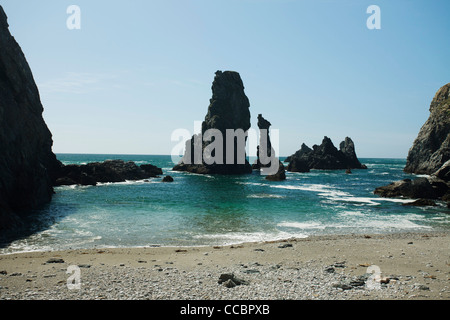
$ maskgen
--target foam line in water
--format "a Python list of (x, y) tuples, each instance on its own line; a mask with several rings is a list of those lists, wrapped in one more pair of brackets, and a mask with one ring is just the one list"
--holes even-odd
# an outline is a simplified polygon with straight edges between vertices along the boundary
[(291, 238), (307, 238), (308, 235), (301, 233), (292, 233), (280, 231), (278, 232), (262, 232), (244, 233), (236, 232), (217, 234), (209, 234), (197, 235), (193, 237), (200, 240), (208, 240), (209, 243), (212, 240), (218, 241), (221, 245), (228, 245), (241, 243), (254, 242), (274, 241), (286, 239)]
[(284, 227), (300, 229), (322, 229), (322, 230), (326, 228), (326, 226), (316, 222), (282, 222), (277, 224), (278, 227)]
[(259, 194), (251, 194), (246, 197), (248, 198), (285, 198), (286, 196), (272, 194), (268, 194), (263, 193)]

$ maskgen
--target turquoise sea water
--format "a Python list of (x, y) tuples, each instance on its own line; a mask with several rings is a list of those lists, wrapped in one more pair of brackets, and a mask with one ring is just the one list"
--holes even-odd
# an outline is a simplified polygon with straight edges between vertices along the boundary
[(65, 164), (74, 163), (79, 164), (110, 159), (119, 159), (134, 161), (138, 164), (150, 163), (162, 168), (165, 175), (172, 175), (174, 183), (162, 183), (160, 178), (132, 182), (101, 184), (95, 187), (69, 186), (57, 187), (52, 203), (28, 216), (30, 226), (21, 238), (0, 247), (1, 253), (41, 250), (52, 250), (101, 247), (130, 247), (155, 245), (172, 246), (220, 245), (252, 241), (260, 241), (325, 234), (359, 234), (441, 230), (450, 228), (450, 211), (443, 203), (436, 207), (416, 208), (402, 205), (406, 200), (380, 198), (372, 193), (375, 188), (396, 180), (414, 177), (403, 172), (405, 159), (359, 159), (368, 166), (368, 170), (353, 170), (352, 174), (345, 174), (344, 170), (330, 171), (315, 170), (309, 173), (287, 173), (287, 180), (280, 182), (267, 181), (256, 170), (253, 174), (238, 176), (223, 176), (199, 175), (171, 171), (173, 164), (170, 156), (130, 155), (95, 155), (57, 154), (58, 158)]

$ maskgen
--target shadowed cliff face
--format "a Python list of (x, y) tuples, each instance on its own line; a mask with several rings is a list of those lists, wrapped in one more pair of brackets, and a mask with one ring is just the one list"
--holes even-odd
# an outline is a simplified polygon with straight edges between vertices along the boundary
[[(239, 73), (231, 71), (217, 71), (212, 86), (212, 96), (206, 117), (202, 124), (202, 136), (194, 135), (191, 139), (186, 142), (186, 150), (182, 162), (174, 167), (174, 170), (185, 171), (202, 174), (234, 174), (251, 173), (251, 167), (248, 161), (240, 162), (237, 155), (245, 155), (245, 147), (246, 137), (241, 143), (235, 138), (231, 141), (227, 141), (227, 130), (235, 130), (240, 129), (245, 133), (250, 127), (250, 106), (249, 101), (244, 92), (244, 86)], [(214, 164), (209, 163), (205, 163), (205, 159), (201, 158), (202, 154), (206, 147), (211, 146), (213, 142), (218, 143), (214, 138), (210, 141), (202, 141), (206, 132), (211, 129), (217, 129), (223, 138), (222, 147), (223, 152), (221, 157), (214, 156), (221, 159), (221, 165), (218, 160)], [(234, 160), (231, 164), (227, 160), (227, 152), (234, 154)], [(230, 145), (231, 149), (227, 149)]]
[(28, 64), (20, 47), (9, 32), (6, 14), (0, 5), (0, 230), (5, 229), (20, 221), (17, 215), (18, 212), (38, 207), (50, 201), (53, 193), (52, 182), (60, 165), (52, 151), (52, 136), (43, 119), (42, 115), (43, 109), (38, 91)]
[(422, 127), (408, 154), (407, 161), (404, 171), (409, 173), (424, 174), (431, 174), (438, 170), (446, 161), (450, 160), (450, 83), (440, 88), (437, 92), (430, 105), (430, 115), (428, 119)]
[(230, 71), (217, 71), (212, 86), (212, 91), (213, 95), (208, 108), (208, 112), (202, 125), (202, 134), (208, 129), (218, 129), (225, 134), (225, 129), (242, 129), (246, 132), (250, 127), (250, 104), (248, 99), (244, 92), (244, 86), (239, 73)]

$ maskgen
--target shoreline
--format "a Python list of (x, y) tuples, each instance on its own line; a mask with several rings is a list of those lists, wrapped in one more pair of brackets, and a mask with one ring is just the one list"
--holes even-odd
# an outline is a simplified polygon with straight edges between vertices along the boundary
[[(303, 237), (294, 236), (285, 238), (277, 238), (269, 240), (253, 241), (241, 241), (226, 243), (190, 245), (174, 245), (152, 244), (137, 246), (108, 246), (96, 245), (92, 247), (59, 249), (40, 249), (11, 252), (0, 252), (0, 257), (9, 255), (35, 253), (43, 253), (62, 252), (86, 250), (102, 250), (106, 249), (111, 250), (119, 249), (123, 250), (128, 249), (140, 249), (163, 248), (199, 248), (222, 247), (230, 247), (248, 244), (259, 244), (285, 242), (289, 241), (316, 240), (356, 238), (363, 237), (391, 237), (395, 238), (410, 235), (422, 235), (426, 234), (445, 235), (450, 235), (450, 229), (431, 229), (431, 226), (429, 231), (424, 230), (410, 231), (397, 231), (381, 233), (360, 233), (326, 234), (306, 235)], [(7, 249), (9, 246), (5, 246), (0, 249)]]
[[(100, 299), (117, 300), (145, 299), (156, 300), (219, 300), (292, 299), (296, 300), (317, 299), (363, 300), (368, 299), (450, 299), (450, 232), (443, 231), (405, 232), (385, 234), (374, 234), (326, 235), (261, 242), (252, 242), (222, 246), (186, 246), (76, 249), (60, 251), (44, 251), (4, 254), (0, 255), (0, 299), (26, 300), (31, 299), (72, 299), (95, 300)], [(385, 283), (378, 283), (376, 289), (367, 288), (368, 267), (377, 267)], [(229, 288), (217, 282), (222, 274), (233, 274), (239, 279), (244, 279), (248, 283)], [(75, 266), (80, 275), (80, 289), (69, 289), (67, 283), (69, 277), (74, 274), (67, 273), (69, 266)]]

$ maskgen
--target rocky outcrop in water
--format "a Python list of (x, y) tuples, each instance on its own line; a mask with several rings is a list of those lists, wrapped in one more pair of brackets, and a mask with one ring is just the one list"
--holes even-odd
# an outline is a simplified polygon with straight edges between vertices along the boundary
[(386, 186), (379, 187), (375, 189), (374, 193), (383, 197), (387, 197), (392, 198), (401, 197), (415, 199), (423, 198), (426, 199), (439, 199), (447, 193), (448, 189), (447, 183), (440, 179), (433, 177), (428, 178), (426, 177), (422, 177), (414, 179), (406, 179), (394, 182)]
[[(450, 202), (450, 96), (450, 83), (438, 90), (430, 105), (430, 116), (420, 130), (419, 134), (409, 152), (406, 165), (404, 171), (408, 173), (427, 174), (431, 176), (412, 179), (407, 179), (394, 182), (386, 186), (379, 187), (375, 189), (374, 193), (383, 197), (400, 197), (416, 199), (434, 199)], [(421, 201), (417, 204), (428, 203), (425, 201)]]
[(252, 164), (252, 169), (257, 170), (261, 170), (263, 174), (266, 174), (266, 179), (272, 181), (281, 181), (286, 179), (285, 171), (285, 167), (276, 155), (271, 143), (269, 131), (271, 123), (264, 118), (261, 113), (258, 116), (258, 121), (257, 125), (260, 130), (260, 143), (257, 147), (257, 159), (253, 165)]
[(379, 187), (374, 190), (374, 193), (382, 197), (397, 198), (424, 199), (429, 199), (440, 200), (450, 202), (450, 181), (448, 176), (450, 161), (448, 161), (437, 171), (429, 176), (412, 179), (406, 179), (394, 182), (386, 186)]
[[(257, 125), (260, 130), (260, 143), (257, 147), (257, 158), (255, 162), (252, 166), (252, 170), (259, 170), (263, 167), (267, 167), (270, 166), (270, 159), (274, 151), (271, 144), (269, 132), (270, 127), (271, 123), (264, 118), (261, 113), (260, 115), (259, 113)], [(260, 149), (260, 145), (265, 144), (263, 155), (265, 164), (261, 164)]]
[(165, 176), (162, 180), (162, 182), (169, 182), (169, 183), (174, 181), (173, 177), (172, 177), (169, 175)]
[(406, 164), (404, 171), (408, 173), (423, 174), (431, 174), (437, 171), (446, 161), (450, 160), (450, 82), (439, 89), (432, 100), (429, 110), (430, 116), (420, 130), (418, 135), (409, 151)]
[(0, 5), (0, 230), (9, 228), (20, 223), (20, 214), (41, 206), (51, 200), (53, 192), (52, 185), (61, 164), (56, 158), (52, 150), (52, 136), (42, 116), (43, 110), (38, 90), (30, 68), (20, 47), (10, 33), (6, 14)]
[[(202, 174), (236, 174), (251, 173), (251, 167), (246, 158), (245, 153), (246, 135), (244, 138), (244, 134), (250, 127), (250, 106), (249, 101), (244, 91), (244, 86), (239, 73), (231, 71), (217, 71), (212, 86), (212, 96), (206, 117), (202, 124), (202, 130), (201, 134), (195, 135), (186, 142), (186, 148), (185, 153), (180, 163), (173, 168), (173, 170), (180, 171), (185, 171)], [(227, 137), (227, 130), (231, 130), (242, 133), (241, 137), (236, 138), (232, 137)]]
[(357, 158), (353, 141), (348, 136), (340, 144), (340, 148), (339, 150), (335, 147), (330, 138), (325, 136), (321, 145), (314, 145), (312, 149), (302, 143), (301, 149), (286, 159), (285, 161), (290, 163), (289, 164), (286, 171), (297, 172), (308, 172), (312, 169), (328, 170), (347, 169), (366, 169), (366, 166), (361, 164)]
[(131, 161), (126, 162), (122, 160), (109, 160), (102, 162), (89, 163), (85, 165), (67, 165), (62, 167), (60, 171), (60, 175), (56, 181), (54, 186), (69, 185), (91, 185), (95, 186), (98, 183), (121, 182), (146, 179), (148, 178), (157, 177), (163, 174), (162, 169), (150, 164), (144, 164), (140, 166)]

